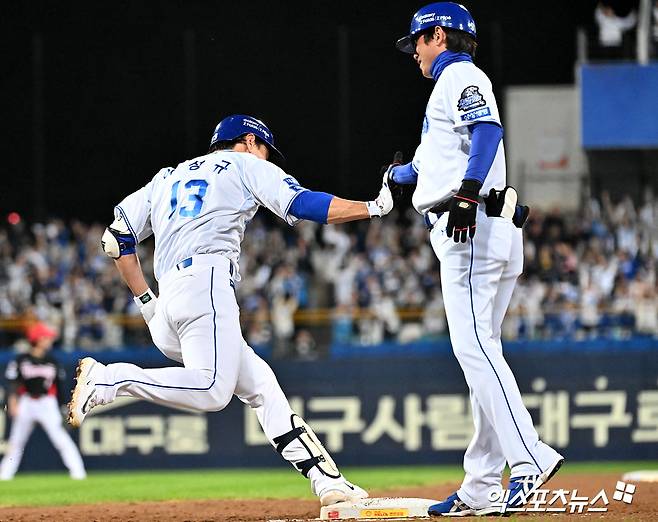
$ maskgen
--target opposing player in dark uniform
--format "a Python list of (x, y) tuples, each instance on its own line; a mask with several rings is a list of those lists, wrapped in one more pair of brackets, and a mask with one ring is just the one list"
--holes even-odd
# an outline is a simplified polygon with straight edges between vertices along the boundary
[(86, 474), (82, 459), (76, 446), (63, 426), (63, 420), (59, 406), (66, 402), (65, 393), (62, 383), (63, 371), (54, 357), (48, 353), (56, 337), (56, 332), (42, 323), (36, 323), (27, 329), (27, 337), (32, 346), (29, 353), (21, 354), (7, 366), (6, 377), (9, 383), (9, 395), (7, 403), (8, 414), (12, 419), (11, 432), (6, 453), (0, 465), (0, 480), (11, 480), (19, 467), (25, 446), (36, 423), (40, 424), (60, 454), (73, 479), (84, 479)]

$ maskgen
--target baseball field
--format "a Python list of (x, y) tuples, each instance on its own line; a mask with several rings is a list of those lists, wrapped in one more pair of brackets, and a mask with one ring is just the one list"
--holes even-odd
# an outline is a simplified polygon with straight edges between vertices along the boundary
[[(172, 521), (250, 521), (291, 519), (304, 520), (316, 518), (319, 513), (319, 502), (311, 494), (306, 480), (289, 469), (157, 471), (91, 473), (87, 480), (73, 482), (65, 474), (19, 473), (14, 481), (0, 485), (0, 521), (56, 520), (61, 521), (131, 521), (135, 520)], [(658, 469), (658, 461), (567, 464), (546, 489), (568, 489), (567, 499), (577, 489), (577, 496), (593, 498), (603, 488), (609, 501), (602, 512), (571, 513), (571, 504), (565, 505), (566, 513), (548, 514), (544, 512), (516, 514), (511, 517), (531, 517), (536, 520), (557, 520), (562, 518), (587, 517), (584, 519), (658, 521), (658, 483), (639, 482), (630, 503), (612, 499), (617, 483), (626, 472), (644, 469)], [(459, 466), (425, 467), (386, 467), (345, 469), (346, 476), (369, 490), (372, 496), (409, 496), (441, 499), (455, 490), (462, 477), (462, 470)], [(600, 501), (595, 507), (605, 507)]]

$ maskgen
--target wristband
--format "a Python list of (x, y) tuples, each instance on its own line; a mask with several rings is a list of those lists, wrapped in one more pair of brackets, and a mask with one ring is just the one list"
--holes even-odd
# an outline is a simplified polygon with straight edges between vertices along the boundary
[(135, 303), (141, 308), (148, 303), (156, 298), (156, 297), (152, 290), (149, 287), (143, 294), (134, 297)]
[(375, 217), (381, 217), (382, 215), (382, 208), (374, 201), (367, 201), (366, 204), (368, 212), (370, 216), (370, 218)]

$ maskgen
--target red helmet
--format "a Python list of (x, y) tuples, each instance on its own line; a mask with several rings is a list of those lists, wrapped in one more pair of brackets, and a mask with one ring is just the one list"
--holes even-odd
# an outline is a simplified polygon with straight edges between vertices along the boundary
[(57, 337), (57, 332), (44, 323), (40, 322), (37, 322), (28, 327), (26, 331), (26, 337), (30, 343), (35, 344), (44, 338), (53, 339)]

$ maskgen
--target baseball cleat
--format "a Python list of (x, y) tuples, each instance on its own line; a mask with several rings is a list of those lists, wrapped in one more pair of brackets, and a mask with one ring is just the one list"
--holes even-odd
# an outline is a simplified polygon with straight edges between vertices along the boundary
[(472, 508), (465, 503), (458, 497), (457, 493), (454, 493), (442, 502), (431, 505), (428, 509), (428, 514), (431, 516), (441, 516), (456, 517), (473, 516), (496, 515), (500, 515), (500, 508), (494, 506), (478, 509)]
[(76, 369), (76, 384), (72, 392), (72, 398), (68, 405), (68, 423), (73, 427), (79, 427), (90, 410), (94, 407), (105, 402), (97, 398), (97, 391), (95, 385), (94, 373), (104, 366), (91, 357), (87, 357), (80, 360)]
[(368, 493), (357, 485), (352, 484), (345, 479), (341, 479), (341, 481), (333, 484), (328, 485), (325, 489), (321, 490), (318, 494), (320, 498), (321, 506), (326, 506), (335, 504), (341, 502), (357, 501), (363, 499), (368, 498)]
[(508, 486), (509, 494), (506, 508), (519, 508), (523, 506), (529, 501), (532, 494), (551, 479), (558, 471), (564, 462), (564, 458), (560, 456), (553, 464), (542, 473), (538, 475), (531, 475), (511, 478)]

